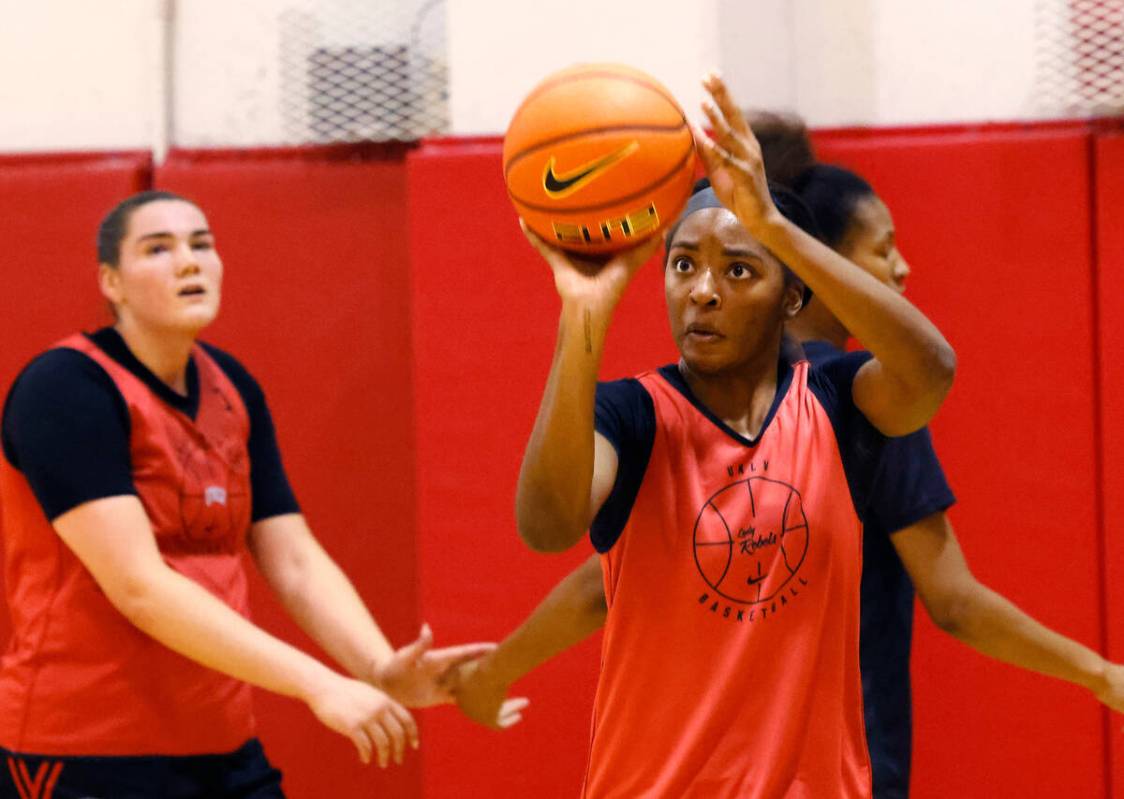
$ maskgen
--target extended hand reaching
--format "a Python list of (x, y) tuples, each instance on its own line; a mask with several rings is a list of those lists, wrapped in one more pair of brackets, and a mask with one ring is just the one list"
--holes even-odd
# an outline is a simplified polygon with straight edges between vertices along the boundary
[(450, 687), (458, 666), (479, 658), (495, 649), (495, 643), (473, 643), (433, 650), (433, 634), (428, 624), (423, 624), (418, 639), (394, 652), (387, 660), (375, 667), (372, 682), (406, 707), (424, 707), (453, 702), (454, 697)]
[(459, 708), (470, 720), (495, 730), (506, 729), (522, 721), (522, 712), (530, 703), (526, 697), (507, 698), (510, 685), (499, 677), (489, 666), (489, 657), (479, 659), (459, 665), (452, 690)]

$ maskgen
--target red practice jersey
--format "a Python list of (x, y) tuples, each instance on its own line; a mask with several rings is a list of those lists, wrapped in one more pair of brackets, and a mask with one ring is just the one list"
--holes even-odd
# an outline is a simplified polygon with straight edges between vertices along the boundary
[[(583, 795), (588, 799), (826, 799), (859, 799), (871, 796), (871, 771), (864, 733), (859, 656), (859, 594), (863, 529), (849, 481), (859, 479), (855, 459), (842, 454), (837, 427), (867, 425), (866, 454), (871, 461), (882, 438), (857, 414), (850, 397), (850, 374), (837, 385), (802, 361), (789, 368), (767, 423), (756, 442), (740, 437), (708, 413), (666, 369), (641, 375), (638, 382), (650, 397), (655, 420), (650, 454), (626, 521), (602, 558), (608, 612), (592, 729), (591, 757)], [(840, 404), (851, 421), (841, 424)]]
[[(175, 653), (136, 628), (111, 604), (89, 572), (56, 534), (23, 474), (3, 459), (0, 470), (6, 590), (14, 632), (0, 665), (0, 746), (13, 751), (62, 755), (184, 755), (233, 751), (254, 735), (250, 687)], [(199, 408), (194, 420), (161, 401), (140, 379), (81, 334), (60, 343), (93, 359), (113, 380), (128, 409), (133, 482), (152, 526), (158, 547), (169, 566), (205, 587), (239, 613), (249, 615), (244, 555), (251, 514), (250, 466), (246, 446), (250, 420), (238, 390), (201, 346), (191, 352), (199, 375)]]

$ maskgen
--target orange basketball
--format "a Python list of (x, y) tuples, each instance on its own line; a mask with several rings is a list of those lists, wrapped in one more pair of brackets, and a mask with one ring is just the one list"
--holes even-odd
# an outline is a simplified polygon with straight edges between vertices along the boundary
[(504, 138), (503, 157), (505, 181), (514, 206), (532, 230), (558, 246), (579, 253), (605, 253), (631, 246), (653, 235), (679, 215), (689, 195), (695, 172), (693, 136), (682, 110), (668, 90), (648, 74), (616, 63), (575, 66), (552, 74), (531, 91), (515, 113)]

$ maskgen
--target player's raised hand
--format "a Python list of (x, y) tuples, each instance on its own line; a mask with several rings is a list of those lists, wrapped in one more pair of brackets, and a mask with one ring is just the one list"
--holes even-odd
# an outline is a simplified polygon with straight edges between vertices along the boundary
[(453, 702), (454, 698), (450, 687), (457, 667), (465, 663), (479, 658), (495, 649), (495, 643), (473, 643), (433, 650), (433, 634), (428, 624), (423, 624), (418, 639), (397, 650), (384, 662), (375, 668), (374, 683), (407, 707), (424, 707)]
[(660, 241), (660, 236), (654, 235), (632, 247), (614, 253), (607, 259), (594, 260), (573, 254), (551, 245), (535, 233), (521, 219), (520, 224), (527, 239), (553, 270), (556, 289), (563, 300), (579, 300), (612, 309), (620, 299), (631, 280), (642, 265), (650, 259)]
[(349, 738), (356, 747), (361, 761), (366, 764), (374, 757), (384, 769), (392, 758), (396, 764), (402, 764), (406, 745), (416, 749), (419, 745), (418, 729), (410, 713), (385, 693), (364, 682), (332, 673), (307, 700), (310, 708), (319, 720), (331, 729)]
[(497, 676), (489, 666), (489, 657), (462, 664), (458, 669), (452, 687), (458, 708), (472, 721), (495, 730), (504, 730), (522, 721), (522, 712), (530, 703), (526, 697), (508, 698), (509, 684)]
[(694, 133), (696, 149), (708, 172), (712, 188), (720, 201), (736, 215), (741, 223), (752, 233), (759, 224), (775, 222), (781, 218), (770, 195), (760, 146), (743, 115), (732, 99), (723, 81), (715, 73), (710, 73), (703, 79), (703, 85), (712, 98), (712, 102), (704, 102), (702, 106), (714, 134), (714, 139), (695, 127)]

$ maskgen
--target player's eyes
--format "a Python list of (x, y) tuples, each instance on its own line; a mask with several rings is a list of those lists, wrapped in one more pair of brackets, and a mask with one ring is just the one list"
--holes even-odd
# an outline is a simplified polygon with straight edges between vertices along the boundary
[(192, 243), (193, 249), (200, 250), (210, 250), (214, 248), (214, 243), (210, 240), (198, 240)]
[(149, 255), (154, 255), (166, 252), (168, 249), (167, 245), (160, 243), (149, 244), (145, 249), (145, 253)]
[(691, 271), (693, 267), (693, 264), (689, 258), (683, 257), (682, 256), (674, 259), (672, 265), (674, 270), (681, 273), (686, 273)]
[(738, 279), (742, 279), (750, 277), (754, 274), (752, 269), (748, 264), (737, 262), (729, 267), (728, 272), (731, 277)]

